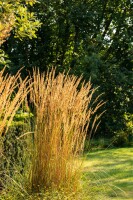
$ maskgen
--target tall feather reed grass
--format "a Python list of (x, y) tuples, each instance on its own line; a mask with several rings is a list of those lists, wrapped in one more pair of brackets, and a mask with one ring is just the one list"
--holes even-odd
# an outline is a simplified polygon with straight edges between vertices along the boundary
[(21, 78), (21, 74), (19, 70), (18, 73), (16, 75), (12, 76), (8, 74), (5, 74), (5, 68), (1, 71), (0, 72), (0, 136), (4, 135), (7, 131), (9, 126), (11, 123), (16, 112), (19, 108), (22, 103), (29, 92), (31, 88), (31, 85), (28, 84), (29, 80), (28, 81), (28, 77), (23, 80)]
[[(67, 190), (77, 191), (78, 185), (80, 178), (80, 168), (77, 164), (76, 160), (78, 155), (83, 152), (84, 144), (88, 128), (89, 128), (91, 118), (104, 103), (101, 101), (99, 101), (99, 97), (95, 98), (94, 103), (91, 102), (96, 89), (93, 89), (90, 82), (86, 83), (81, 81), (82, 77), (78, 78), (74, 76), (65, 75), (65, 73), (60, 74), (56, 77), (54, 68), (52, 71), (45, 74), (38, 71), (40, 70), (33, 70), (33, 78), (32, 82), (33, 86), (30, 97), (31, 101), (34, 105), (35, 111), (35, 119), (34, 142), (34, 152), (32, 164), (31, 177), (32, 191), (38, 191), (41, 189), (56, 188), (58, 189), (63, 187)], [(97, 124), (100, 114), (95, 116), (92, 126), (96, 128), (98, 123)]]
[[(17, 110), (19, 109), (22, 103), (25, 99), (31, 88), (31, 84), (29, 84), (30, 79), (29, 81), (28, 77), (23, 80), (21, 79), (21, 75), (20, 71), (15, 75), (13, 76), (12, 74), (12, 76), (6, 73), (5, 72), (5, 67), (4, 69), (0, 71), (0, 188), (1, 188), (3, 184), (1, 179), (5, 178), (6, 169), (4, 170), (3, 171), (2, 164), (3, 160), (6, 159), (4, 153), (4, 148), (5, 148), (3, 144), (4, 138), (3, 136), (5, 136)], [(1, 171), (2, 169), (2, 173)]]

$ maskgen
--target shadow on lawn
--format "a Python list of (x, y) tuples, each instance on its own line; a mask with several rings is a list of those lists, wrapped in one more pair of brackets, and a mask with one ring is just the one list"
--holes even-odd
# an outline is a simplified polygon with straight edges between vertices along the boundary
[(86, 158), (84, 170), (84, 176), (86, 180), (89, 179), (92, 187), (98, 186), (98, 191), (104, 189), (108, 198), (115, 199), (132, 199), (133, 195), (133, 190), (132, 192), (133, 184), (133, 148), (123, 148), (121, 149), (115, 149), (103, 150), (95, 152), (91, 152), (86, 155)]

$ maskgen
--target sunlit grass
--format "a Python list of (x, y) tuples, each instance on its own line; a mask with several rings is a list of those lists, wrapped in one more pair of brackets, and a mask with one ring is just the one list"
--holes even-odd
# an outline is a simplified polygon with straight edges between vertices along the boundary
[[(34, 143), (33, 166), (31, 172), (31, 180), (32, 190), (40, 191), (41, 188), (58, 188), (62, 187), (68, 190), (72, 191), (76, 191), (78, 187), (78, 183), (80, 179), (80, 166), (75, 161), (79, 155), (83, 152), (84, 144), (85, 139), (88, 128), (93, 129), (93, 130), (97, 128), (99, 120), (101, 114), (97, 114), (97, 110), (105, 103), (99, 100), (100, 95), (92, 101), (93, 94), (95, 93), (96, 89), (93, 89), (90, 82), (86, 83), (82, 82), (81, 83), (82, 77), (78, 78), (74, 76), (66, 75), (63, 73), (57, 76), (54, 69), (46, 74), (41, 74), (38, 69), (33, 72), (33, 89), (31, 92), (31, 102), (33, 102), (35, 112), (34, 116), (35, 116), (34, 121), (35, 125), (34, 136)], [(90, 127), (90, 121), (92, 118), (93, 115), (93, 122), (91, 128)]]
[(93, 199), (99, 199), (99, 198), (103, 200), (106, 199), (123, 200), (127, 200), (125, 199), (131, 200), (133, 196), (133, 189), (132, 191), (133, 185), (133, 148), (123, 148), (119, 149), (116, 149), (104, 150), (87, 153), (86, 158), (84, 162), (84, 176), (85, 186), (87, 190), (87, 184), (89, 184), (89, 190), (87, 191), (91, 191), (91, 195), (93, 196)]
[[(17, 166), (13, 176), (8, 175), (2, 167), (1, 177), (2, 199), (8, 199), (7, 194), (10, 199), (30, 198), (34, 192), (40, 193), (43, 189), (43, 197), (47, 190), (56, 191), (56, 193), (61, 194), (61, 199), (67, 198), (68, 200), (68, 194), (76, 193), (80, 188), (81, 166), (77, 160), (82, 153), (84, 148), (84, 142), (88, 128), (92, 130), (96, 130), (99, 124), (99, 119), (102, 114), (96, 111), (105, 103), (100, 99), (101, 95), (100, 95), (95, 98), (93, 96), (96, 90), (92, 88), (91, 82), (86, 83), (81, 81), (82, 77), (78, 78), (74, 76), (65, 75), (65, 73), (55, 76), (55, 69), (45, 74), (41, 74), (38, 70), (33, 72), (33, 76), (29, 81), (28, 76), (23, 82), (19, 72), (14, 76), (7, 75), (3, 76), (4, 70), (0, 74), (0, 81), (2, 85), (0, 88), (1, 93), (0, 104), (0, 118), (2, 119), (0, 125), (0, 135), (2, 135), (4, 128), (11, 124), (17, 110), (26, 97), (28, 92), (30, 91), (30, 100), (34, 107), (34, 132), (31, 132), (34, 136), (31, 141), (27, 143), (26, 150), (33, 153), (29, 157), (28, 152), (25, 159), (30, 158), (28, 171), (24, 170), (23, 174), (20, 173), (19, 166)], [(26, 136), (30, 136), (29, 131), (16, 139), (22, 139)], [(16, 88), (19, 92), (15, 92)], [(30, 165), (32, 159), (32, 167)], [(25, 178), (25, 174), (29, 174)], [(64, 198), (62, 196), (62, 190), (63, 192)], [(90, 127), (90, 120), (91, 122), (91, 129)], [(27, 181), (29, 185), (27, 188)], [(33, 142), (33, 145), (29, 144)]]
[(1, 71), (0, 72), (0, 138), (1, 136), (1, 135), (5, 135), (6, 131), (7, 133), (8, 128), (13, 120), (13, 116), (14, 117), (16, 112), (20, 107), (20, 106), (26, 97), (29, 92), (31, 87), (26, 85), (30, 84), (29, 83), (28, 77), (25, 78), (25, 80), (22, 80), (20, 71), (18, 71), (18, 73), (16, 75), (12, 76), (9, 74), (5, 74), (5, 68)]
[(19, 200), (23, 199), (30, 200), (36, 199), (37, 200), (132, 200), (133, 194), (133, 167), (132, 169), (133, 163), (133, 148), (123, 148), (121, 149), (114, 149), (102, 150), (88, 153), (79, 161), (83, 160), (83, 177), (81, 181), (81, 188), (76, 193), (72, 192), (73, 193), (68, 193), (62, 188), (59, 190), (54, 189), (42, 190), (38, 193), (33, 193), (35, 192), (30, 193), (27, 189), (28, 185), (24, 183), (26, 183), (27, 176), (22, 175), (18, 173), (14, 178), (7, 177), (8, 181), (5, 189), (1, 193), (0, 200), (8, 200), (6, 199), (15, 200)]

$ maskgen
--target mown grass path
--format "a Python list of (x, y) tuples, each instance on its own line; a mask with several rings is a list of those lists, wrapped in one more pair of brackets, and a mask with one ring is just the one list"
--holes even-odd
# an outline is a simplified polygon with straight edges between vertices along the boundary
[(84, 172), (84, 178), (83, 178), (85, 185), (86, 190), (93, 200), (107, 200), (111, 199), (116, 200), (133, 200), (133, 148), (118, 148), (120, 149), (115, 149), (101, 150), (93, 152), (87, 153), (83, 164)]

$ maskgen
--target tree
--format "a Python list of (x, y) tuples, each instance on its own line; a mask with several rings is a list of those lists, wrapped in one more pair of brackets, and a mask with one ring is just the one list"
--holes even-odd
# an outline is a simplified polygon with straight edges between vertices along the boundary
[(37, 1), (35, 0), (19, 0), (15, 1), (13, 0), (12, 2), (8, 0), (2, 0), (4, 1), (0, 1), (0, 11), (1, 9), (0, 18), (0, 48), (1, 46), (0, 53), (0, 64), (6, 65), (8, 62), (6, 62), (6, 54), (2, 47), (1, 47), (3, 43), (7, 41), (11, 34), (12, 34), (15, 39), (18, 38), (16, 39), (22, 40), (27, 37), (31, 39), (36, 37), (36, 32), (40, 26), (41, 25), (39, 21), (40, 20), (37, 20), (33, 12), (30, 12), (28, 9), (29, 5), (32, 6)]
[[(36, 39), (35, 36), (32, 40), (27, 36), (22, 37), (19, 33), (20, 29), (16, 27), (16, 31), (11, 31), (10, 37), (3, 43), (2, 48), (9, 58), (10, 62), (9, 66), (11, 72), (15, 72), (24, 65), (26, 70), (23, 70), (24, 77), (27, 70), (31, 71), (33, 66), (39, 67), (43, 72), (52, 65), (56, 66), (58, 71), (68, 70), (70, 67), (70, 72), (79, 75), (83, 74), (84, 79), (87, 81), (91, 78), (94, 85), (99, 85), (100, 87), (99, 91), (104, 93), (105, 102), (107, 101), (105, 109), (107, 110), (101, 126), (101, 132), (107, 135), (112, 135), (118, 130), (122, 129), (125, 125), (123, 116), (125, 112), (132, 113), (132, 108), (131, 104), (133, 96), (132, 94), (133, 60), (133, 49), (132, 45), (133, 39), (133, 32), (132, 28), (133, 18), (133, 9), (130, 0), (119, 0), (115, 1), (107, 0), (98, 0), (94, 1), (90, 0), (66, 0), (48, 1), (44, 0), (40, 0), (31, 7), (25, 5), (30, 12), (33, 13), (42, 25), (41, 26), (36, 33)], [(16, 33), (20, 36), (17, 38), (13, 37)], [(23, 27), (25, 23), (22, 22)], [(18, 39), (23, 38), (23, 40)]]

